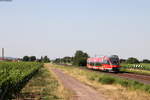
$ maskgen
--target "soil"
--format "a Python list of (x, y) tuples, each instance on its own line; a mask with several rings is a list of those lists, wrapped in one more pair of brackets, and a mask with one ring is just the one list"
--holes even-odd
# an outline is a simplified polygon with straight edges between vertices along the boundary
[(66, 88), (72, 91), (74, 91), (72, 92), (76, 94), (72, 97), (73, 99), (74, 100), (106, 100), (104, 96), (94, 89), (93, 88), (86, 85), (82, 83), (78, 80), (65, 73), (63, 73), (63, 71), (59, 69), (54, 68), (52, 69), (51, 69), (57, 76), (64, 86)]

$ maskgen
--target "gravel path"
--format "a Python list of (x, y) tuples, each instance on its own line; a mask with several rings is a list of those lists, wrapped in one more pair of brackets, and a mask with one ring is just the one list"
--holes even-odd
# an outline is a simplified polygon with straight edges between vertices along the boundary
[(72, 77), (67, 74), (63, 73), (64, 72), (58, 69), (52, 69), (53, 72), (57, 75), (60, 80), (60, 82), (62, 82), (65, 88), (67, 88), (71, 90), (75, 93), (75, 97), (74, 95), (73, 100), (106, 100), (102, 95), (92, 88), (84, 84)]

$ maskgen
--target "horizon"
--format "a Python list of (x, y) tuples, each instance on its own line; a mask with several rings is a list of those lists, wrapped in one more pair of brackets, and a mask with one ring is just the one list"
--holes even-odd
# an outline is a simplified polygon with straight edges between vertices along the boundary
[[(8, 56), (4, 56), (5, 59), (6, 58), (17, 59), (21, 59), (25, 56), (19, 57), (14, 57)], [(74, 55), (72, 56), (65, 56), (52, 58), (48, 57), (50, 60), (54, 60), (58, 58), (70, 57), (74, 57)], [(29, 55), (31, 56), (28, 55), (24, 55), (29, 57), (34, 56), (35, 56), (37, 60), (38, 59), (42, 59), (40, 58), (48, 55), (46, 55), (38, 57), (34, 55)], [(127, 60), (129, 58), (136, 58), (136, 57), (120, 58), (119, 56), (119, 59), (123, 59)], [(141, 61), (146, 60), (145, 58), (143, 59), (141, 59), (137, 58), (140, 62)], [(112, 56), (110, 55), (100, 55), (103, 56)], [(95, 57), (97, 55), (93, 56), (88, 56), (91, 57)], [(1, 55), (0, 58), (0, 59), (3, 58)], [(97, 56), (99, 56), (98, 54)], [(148, 60), (150, 59), (146, 59)], [(117, 54), (117, 56), (118, 56), (118, 55)]]

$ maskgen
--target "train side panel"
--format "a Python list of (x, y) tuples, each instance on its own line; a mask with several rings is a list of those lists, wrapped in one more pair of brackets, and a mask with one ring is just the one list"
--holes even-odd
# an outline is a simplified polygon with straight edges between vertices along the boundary
[[(97, 57), (93, 58), (88, 58), (87, 61), (87, 67), (90, 69), (98, 69), (104, 71), (109, 71), (109, 72), (113, 71), (114, 72), (118, 72), (120, 68), (119, 62), (117, 61), (119, 61), (119, 58), (117, 58), (117, 60), (114, 60), (114, 58), (112, 56), (111, 59), (105, 56), (104, 57), (98, 58)], [(116, 62), (117, 62), (118, 62), (117, 64)]]

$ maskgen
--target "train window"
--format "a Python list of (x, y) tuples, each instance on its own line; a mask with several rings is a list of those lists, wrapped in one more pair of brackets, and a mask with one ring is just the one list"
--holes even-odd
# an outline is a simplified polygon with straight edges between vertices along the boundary
[(107, 59), (107, 64), (111, 65), (110, 64), (110, 63)]
[(119, 62), (117, 61), (112, 61), (112, 64), (115, 65), (119, 65)]
[(90, 62), (90, 65), (93, 66), (101, 66), (101, 63), (99, 62)]
[(94, 66), (94, 63), (92, 62), (89, 63), (91, 64), (89, 65)]
[(113, 65), (119, 65), (119, 59), (117, 59), (111, 58), (110, 60)]
[(110, 64), (108, 60), (103, 60), (103, 64)]
[(101, 63), (100, 62), (96, 62), (95, 65), (96, 66), (101, 66)]

